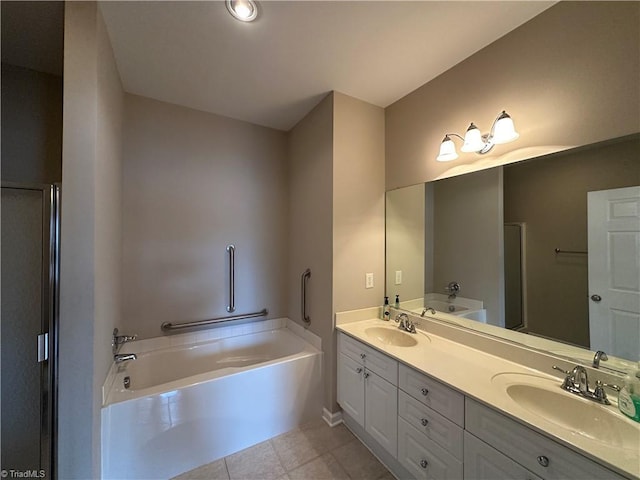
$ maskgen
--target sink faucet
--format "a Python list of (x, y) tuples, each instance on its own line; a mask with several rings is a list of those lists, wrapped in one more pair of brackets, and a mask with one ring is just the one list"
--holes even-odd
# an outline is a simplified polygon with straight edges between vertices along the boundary
[(136, 340), (137, 336), (136, 334), (130, 336), (128, 335), (118, 335), (118, 329), (114, 328), (112, 335), (112, 351), (114, 355), (118, 352), (122, 344), (135, 340)]
[(417, 333), (416, 330), (415, 325), (411, 319), (410, 319), (406, 313), (401, 313), (396, 316), (395, 321), (399, 324), (398, 328), (406, 331), (410, 333)]
[(595, 354), (593, 360), (592, 367), (595, 368), (599, 368), (600, 366), (600, 361), (605, 361), (609, 360), (607, 355), (604, 351), (598, 350)]
[(137, 359), (137, 355), (133, 353), (129, 354), (114, 354), (114, 363), (119, 364), (129, 360), (135, 360)]
[(600, 381), (596, 381), (595, 391), (589, 389), (587, 370), (582, 365), (577, 365), (570, 371), (566, 371), (559, 367), (554, 365), (553, 369), (560, 371), (566, 375), (561, 386), (562, 389), (569, 392), (590, 400), (606, 405), (610, 405), (603, 387), (608, 387), (620, 392), (620, 386), (605, 384)]

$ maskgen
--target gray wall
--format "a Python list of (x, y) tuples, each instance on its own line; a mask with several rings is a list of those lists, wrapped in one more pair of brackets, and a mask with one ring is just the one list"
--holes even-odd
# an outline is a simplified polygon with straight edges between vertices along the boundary
[(62, 78), (57, 76), (7, 64), (2, 62), (2, 119), (1, 123), (2, 137), (1, 147), (2, 167), (1, 176), (3, 181), (33, 183), (53, 183), (60, 182), (62, 178)]
[(226, 246), (233, 243), (236, 248), (236, 313), (255, 312), (267, 306), (270, 319), (287, 315), (285, 281), (288, 264), (287, 233), (287, 202), (286, 137), (283, 132), (195, 110), (127, 94), (125, 104), (125, 122), (122, 206), (123, 222), (122, 288), (123, 314), (119, 327), (143, 338), (161, 336), (160, 323), (198, 320), (227, 315), (228, 291), (228, 257)]
[(58, 477), (63, 478), (97, 478), (100, 473), (100, 420), (102, 397), (101, 387), (111, 362), (110, 335), (120, 315), (119, 286), (119, 266), (121, 225), (119, 212), (121, 144), (122, 89), (103, 21), (96, 3), (73, 2), (66, 5), (65, 21), (63, 161), (62, 172), (61, 258), (60, 299)]
[(504, 184), (505, 222), (526, 222), (527, 319), (530, 332), (589, 347), (588, 274), (587, 255), (555, 255), (554, 249), (587, 251), (587, 192), (640, 185), (640, 139), (636, 138), (524, 163), (504, 168)]
[(333, 94), (329, 94), (288, 133), (288, 166), (290, 189), (288, 204), (288, 213), (290, 225), (288, 242), (289, 254), (289, 268), (287, 285), (288, 303), (288, 317), (302, 325), (300, 294), (300, 277), (306, 268), (311, 268), (312, 275), (308, 282), (307, 311), (311, 319), (309, 330), (322, 338), (324, 355), (325, 407), (331, 408), (335, 381), (330, 374), (334, 364), (332, 310), (333, 258), (332, 182), (333, 170), (333, 119), (334, 111)]
[[(507, 163), (634, 133), (640, 131), (640, 116), (637, 108), (640, 103), (640, 2), (559, 2), (554, 6), (386, 108), (386, 190)], [(463, 134), (470, 122), (475, 122), (485, 134), (493, 121), (503, 108), (510, 112), (521, 136), (516, 142), (497, 146), (491, 153), (481, 157), (465, 152), (454, 162), (442, 163), (435, 160), (444, 134), (448, 132)]]
[(503, 252), (502, 169), (497, 168), (468, 175), (446, 179), (434, 183), (434, 283), (435, 293), (445, 293), (444, 288), (450, 281), (457, 281), (461, 287), (460, 296), (483, 301), (487, 312), (487, 323), (504, 326), (503, 279)]

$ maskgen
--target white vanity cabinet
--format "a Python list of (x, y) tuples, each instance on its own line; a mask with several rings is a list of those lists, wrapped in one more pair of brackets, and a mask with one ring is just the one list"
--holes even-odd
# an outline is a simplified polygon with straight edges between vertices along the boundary
[(464, 431), (464, 480), (543, 480), (520, 465), (481, 440), (478, 439), (467, 431)]
[(386, 450), (395, 458), (397, 454), (397, 410), (398, 406), (397, 381), (398, 365), (397, 361), (379, 352), (344, 334), (338, 334), (337, 397), (338, 402), (345, 411), (350, 416)]
[[(582, 479), (623, 480), (623, 478), (612, 471), (574, 451), (478, 402), (467, 397), (465, 406), (466, 414), (465, 421), (466, 431), (508, 457), (524, 469), (546, 480), (563, 479)], [(469, 437), (465, 436), (465, 451), (468, 447)], [(525, 475), (517, 478), (533, 478)], [(465, 454), (465, 462), (469, 455)], [(470, 475), (466, 478), (476, 478)], [(510, 476), (506, 478), (516, 478)]]
[(464, 414), (464, 396), (458, 392), (422, 373), (401, 364), (399, 366), (398, 437), (398, 462), (418, 479), (461, 479), (463, 472), (463, 436)]

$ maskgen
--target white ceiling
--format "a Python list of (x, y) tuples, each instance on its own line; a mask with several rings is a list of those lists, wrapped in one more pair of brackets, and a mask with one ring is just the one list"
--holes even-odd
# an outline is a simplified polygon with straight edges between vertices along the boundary
[(102, 2), (101, 7), (125, 91), (282, 130), (290, 130), (328, 91), (335, 90), (382, 107), (386, 107), (551, 6), (555, 2), (460, 2), (388, 1), (366, 2), (334, 1), (260, 1), (258, 20), (248, 24), (232, 19), (221, 1), (189, 2)]

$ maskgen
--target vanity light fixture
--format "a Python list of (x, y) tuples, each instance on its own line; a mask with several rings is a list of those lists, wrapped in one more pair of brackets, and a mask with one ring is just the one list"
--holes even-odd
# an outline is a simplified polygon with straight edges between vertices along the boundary
[(226, 0), (226, 6), (230, 14), (235, 18), (240, 21), (246, 22), (250, 22), (256, 19), (258, 13), (258, 9), (256, 3), (252, 0)]
[(461, 152), (475, 152), (479, 154), (486, 154), (497, 144), (503, 144), (516, 140), (519, 136), (515, 129), (513, 121), (509, 115), (503, 110), (493, 123), (489, 134), (482, 134), (476, 125), (472, 122), (469, 126), (465, 134), (464, 138), (456, 133), (450, 133), (446, 134), (441, 144), (437, 161), (445, 162), (454, 160), (458, 158), (455, 145), (451, 137), (453, 136), (462, 140), (463, 144), (461, 148)]

